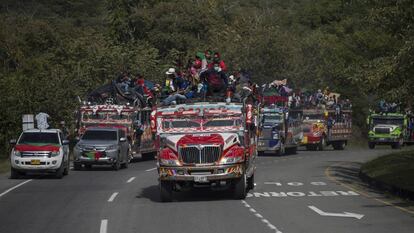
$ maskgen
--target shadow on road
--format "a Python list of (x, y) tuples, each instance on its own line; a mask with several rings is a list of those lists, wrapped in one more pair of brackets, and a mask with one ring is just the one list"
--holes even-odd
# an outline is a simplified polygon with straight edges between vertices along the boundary
[[(357, 188), (357, 190), (360, 190), (369, 195), (368, 196), (364, 195), (368, 198), (373, 199), (385, 199), (394, 205), (401, 207), (410, 208), (414, 208), (414, 202), (407, 200), (399, 198), (381, 190), (379, 190), (362, 181), (359, 176), (360, 168), (363, 163), (353, 162), (349, 162), (345, 163), (340, 163), (339, 165), (335, 165), (330, 167), (330, 173), (339, 181), (344, 184), (350, 185)], [(374, 205), (364, 205), (364, 207), (371, 207), (376, 208), (381, 207), (385, 207), (390, 206), (385, 203), (379, 204), (380, 202), (377, 201), (378, 204)]]
[[(208, 188), (194, 188), (194, 189), (183, 191), (173, 193), (173, 198), (174, 202), (206, 202), (215, 201), (230, 200), (234, 200), (232, 194), (229, 190), (212, 190)], [(141, 193), (136, 196), (136, 198), (144, 198), (154, 202), (160, 203), (161, 202), (160, 196), (159, 189), (157, 185), (153, 185), (142, 189)]]

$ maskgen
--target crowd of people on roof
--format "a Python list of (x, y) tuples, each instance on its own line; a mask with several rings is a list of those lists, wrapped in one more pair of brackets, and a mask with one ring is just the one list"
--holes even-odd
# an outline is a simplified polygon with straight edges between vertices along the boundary
[(381, 100), (378, 102), (378, 106), (377, 111), (381, 113), (395, 113), (399, 111), (399, 105), (393, 102), (393, 103), (386, 102), (385, 100)]
[(232, 101), (240, 101), (246, 97), (251, 96), (255, 93), (256, 85), (252, 83), (249, 76), (244, 72), (236, 72), (228, 77), (227, 70), (227, 66), (221, 58), (220, 53), (207, 50), (204, 53), (200, 52), (196, 53), (194, 59), (190, 59), (185, 67), (169, 68), (166, 72), (166, 77), (161, 92), (161, 104), (166, 105), (175, 104), (179, 102), (184, 102), (193, 99), (224, 99), (229, 102)]
[(194, 58), (189, 59), (186, 66), (180, 65), (168, 69), (165, 73), (165, 78), (162, 85), (155, 84), (151, 84), (151, 88), (147, 86), (147, 82), (139, 72), (133, 76), (129, 71), (125, 71), (120, 74), (115, 81), (116, 85), (119, 87), (123, 94), (128, 95), (131, 93), (137, 93), (142, 96), (150, 98), (159, 97), (162, 105), (176, 104), (178, 102), (184, 102), (195, 98), (202, 99), (210, 98), (225, 99), (228, 101), (239, 101), (251, 95), (253, 99), (257, 100), (259, 99), (252, 94), (257, 93), (257, 85), (251, 82), (249, 75), (245, 72), (236, 72), (228, 77), (226, 64), (221, 58), (220, 53), (207, 50), (204, 52), (197, 52)]
[(320, 89), (313, 93), (307, 91), (303, 92), (299, 90), (295, 91), (287, 86), (287, 79), (282, 80), (276, 80), (268, 84), (262, 85), (262, 91), (264, 102), (268, 101), (271, 104), (275, 104), (274, 102), (280, 101), (281, 102), (286, 103), (286, 107), (293, 108), (309, 108), (316, 107), (330, 109), (334, 109), (340, 111), (340, 109), (350, 109), (352, 105), (349, 99), (340, 98), (340, 94), (331, 92), (327, 86), (323, 91)]
[(329, 109), (334, 109), (339, 108), (344, 109), (348, 109), (352, 108), (352, 104), (350, 100), (348, 99), (341, 98), (341, 95), (338, 93), (331, 92), (327, 86), (323, 91), (319, 88), (316, 93), (310, 93), (308, 92), (301, 95), (303, 99), (300, 103), (303, 103), (305, 107), (310, 107), (314, 106), (321, 107)]
[(137, 93), (140, 98), (153, 99), (159, 99), (161, 105), (170, 105), (189, 101), (193, 99), (202, 100), (234, 101), (239, 102), (248, 99), (252, 102), (257, 103), (262, 101), (266, 102), (266, 97), (270, 102), (283, 100), (287, 105), (286, 107), (297, 108), (321, 107), (331, 109), (348, 109), (352, 106), (349, 99), (342, 99), (339, 94), (330, 92), (328, 87), (323, 90), (319, 89), (316, 93), (309, 92), (293, 91), (287, 84), (287, 80), (276, 80), (268, 84), (264, 84), (261, 88), (256, 84), (252, 82), (248, 73), (241, 71), (237, 71), (228, 75), (228, 69), (226, 63), (222, 60), (219, 52), (212, 52), (210, 49), (203, 52), (197, 52), (194, 57), (189, 59), (186, 65), (179, 63), (174, 67), (167, 69), (165, 73), (165, 77), (162, 85), (154, 84), (145, 80), (143, 76), (139, 73), (133, 75), (128, 71), (123, 72), (116, 78), (116, 83), (123, 93), (128, 94), (132, 92)]

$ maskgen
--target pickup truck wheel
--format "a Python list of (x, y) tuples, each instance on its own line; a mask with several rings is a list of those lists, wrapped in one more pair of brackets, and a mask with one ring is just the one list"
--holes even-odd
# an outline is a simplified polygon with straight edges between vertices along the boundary
[(55, 178), (60, 179), (64, 176), (64, 172), (65, 166), (64, 162), (62, 161), (61, 165), (58, 169), (55, 174)]
[(170, 202), (172, 201), (173, 191), (173, 182), (169, 181), (159, 181), (160, 197), (162, 202)]
[(374, 149), (375, 147), (375, 143), (371, 142), (369, 142), (368, 145), (369, 149)]
[(20, 178), (21, 175), (20, 172), (12, 167), (11, 166), (10, 175), (10, 179), (16, 179)]
[(74, 162), (73, 165), (74, 165), (73, 169), (76, 171), (81, 170), (82, 166), (82, 164), (78, 162)]
[(249, 179), (248, 177), (247, 184), (248, 191), (249, 190), (253, 190), (254, 188), (254, 172)]
[(234, 198), (237, 199), (245, 199), (247, 194), (247, 181), (246, 174), (243, 174), (242, 177), (237, 180), (236, 181), (234, 187)]

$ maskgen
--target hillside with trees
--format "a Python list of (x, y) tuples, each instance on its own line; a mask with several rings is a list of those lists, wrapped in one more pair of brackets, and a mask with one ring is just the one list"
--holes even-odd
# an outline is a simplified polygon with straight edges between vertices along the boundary
[(133, 72), (140, 71), (148, 80), (161, 81), (166, 69), (180, 61), (185, 62), (200, 50), (209, 49), (220, 51), (230, 70), (244, 69), (250, 73), (254, 82), (261, 83), (287, 78), (292, 87), (311, 90), (329, 86), (331, 90), (342, 93), (354, 102), (354, 122), (363, 128), (364, 120), (370, 106), (381, 98), (399, 103), (406, 107), (411, 107), (413, 101), (414, 79), (414, 0), (178, 0), (2, 0), (0, 4), (0, 151), (2, 156), (7, 156), (8, 140), (16, 137), (21, 128), (21, 114), (47, 111), (55, 123), (61, 120), (73, 123), (74, 112), (78, 105), (77, 96), (83, 97), (91, 90), (110, 81), (123, 69), (128, 68)]

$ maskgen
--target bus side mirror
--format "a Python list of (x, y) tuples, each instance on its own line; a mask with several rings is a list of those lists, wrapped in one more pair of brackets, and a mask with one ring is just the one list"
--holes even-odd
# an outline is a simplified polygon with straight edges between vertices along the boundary
[(17, 140), (15, 139), (11, 139), (9, 142), (9, 144), (13, 146), (17, 144)]

